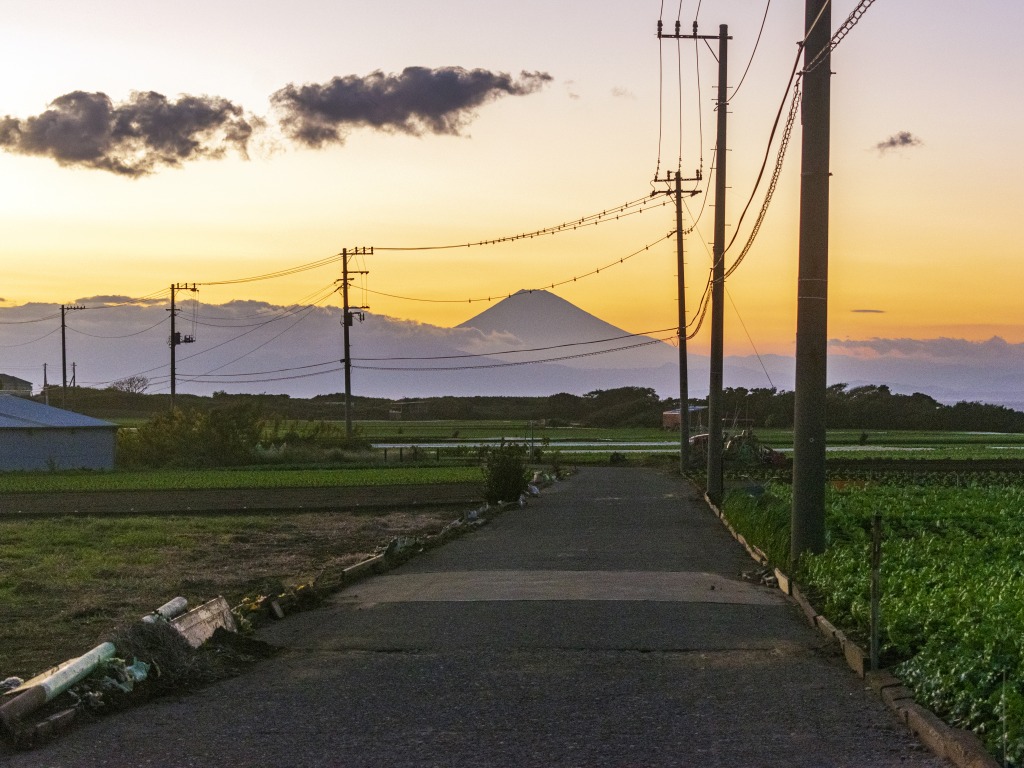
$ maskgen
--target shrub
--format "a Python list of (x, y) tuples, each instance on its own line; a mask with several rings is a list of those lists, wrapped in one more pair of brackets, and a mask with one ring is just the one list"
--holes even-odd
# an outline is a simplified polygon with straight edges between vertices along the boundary
[(263, 429), (263, 424), (259, 408), (250, 402), (201, 412), (191, 409), (178, 409), (156, 416), (135, 431), (120, 430), (118, 438), (118, 461), (124, 467), (207, 467), (243, 464), (252, 460)]
[(511, 443), (502, 445), (487, 450), (484, 456), (485, 500), (491, 503), (516, 500), (526, 491), (529, 479), (529, 475), (526, 465), (527, 449), (522, 445)]

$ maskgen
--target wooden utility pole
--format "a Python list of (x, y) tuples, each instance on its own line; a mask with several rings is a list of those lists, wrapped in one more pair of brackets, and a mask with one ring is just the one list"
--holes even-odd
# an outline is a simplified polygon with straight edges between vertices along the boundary
[(830, 79), (831, 3), (827, 0), (806, 0), (802, 116), (802, 164), (801, 177), (794, 425), (793, 500), (791, 515), (791, 566), (795, 566), (803, 552), (821, 553), (825, 548), (825, 459), (826, 443), (825, 420), (827, 377), (827, 312), (829, 211)]
[(369, 308), (362, 306), (352, 309), (349, 305), (349, 298), (348, 291), (351, 274), (367, 274), (367, 271), (350, 271), (348, 267), (348, 259), (350, 255), (373, 255), (373, 247), (365, 248), (343, 249), (342, 254), (342, 279), (343, 315), (342, 319), (343, 333), (345, 404), (344, 402), (346, 439), (350, 440), (352, 436), (351, 385), (350, 328), (356, 315), (362, 321), (364, 317), (362, 310)]
[(170, 334), (168, 343), (170, 348), (170, 407), (172, 411), (175, 407), (176, 389), (176, 348), (179, 344), (195, 342), (195, 337), (191, 335), (184, 335), (176, 331), (176, 291), (181, 290), (197, 291), (197, 287), (194, 283), (190, 285), (188, 284), (177, 283), (170, 286)]

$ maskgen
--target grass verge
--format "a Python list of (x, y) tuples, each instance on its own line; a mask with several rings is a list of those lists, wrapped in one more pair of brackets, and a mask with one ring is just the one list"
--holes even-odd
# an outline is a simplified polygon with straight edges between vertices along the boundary
[(23, 521), (0, 521), (0, 603), (4, 608), (0, 629), (0, 679), (12, 674), (26, 678), (45, 668), (90, 649), (101, 635), (135, 620), (177, 595), (185, 596), (193, 606), (221, 594), (234, 606), (246, 595), (264, 594), (314, 577), (323, 569), (357, 562), (394, 537), (434, 533), (465, 510), (437, 509), (423, 512), (357, 513), (300, 513), (269, 516), (143, 516), (116, 519), (81, 518)]

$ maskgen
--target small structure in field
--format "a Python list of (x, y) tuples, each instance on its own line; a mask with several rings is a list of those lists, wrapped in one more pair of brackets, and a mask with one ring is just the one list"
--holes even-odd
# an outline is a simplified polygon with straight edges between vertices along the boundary
[(112, 423), (42, 404), (28, 399), (0, 393), (0, 471), (21, 470), (98, 469), (112, 469), (114, 464), (117, 425)]
[[(662, 412), (662, 428), (667, 430), (674, 429), (679, 429), (681, 426), (680, 414), (681, 412), (680, 408), (667, 410)], [(695, 413), (697, 416), (697, 423), (696, 427), (699, 431), (702, 427), (701, 420), (701, 414), (708, 408), (705, 406), (696, 406), (690, 405), (688, 411), (692, 427)]]
[(0, 393), (18, 396), (19, 397), (30, 397), (32, 394), (32, 383), (28, 381), (6, 374), (0, 373)]

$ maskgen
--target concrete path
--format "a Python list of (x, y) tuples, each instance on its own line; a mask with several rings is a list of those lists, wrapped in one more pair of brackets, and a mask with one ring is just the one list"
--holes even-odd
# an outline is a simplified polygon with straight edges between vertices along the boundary
[(858, 680), (780, 592), (746, 582), (739, 575), (755, 566), (686, 483), (653, 470), (587, 469), (521, 510), (508, 511), (480, 530), (338, 594), (323, 608), (289, 618), (262, 631), (261, 638), (290, 650), (249, 673), (179, 700), (162, 701), (82, 727), (41, 750), (6, 757), (11, 768), (117, 766), (340, 766), (618, 766), (774, 766), (925, 767), (941, 766)]

